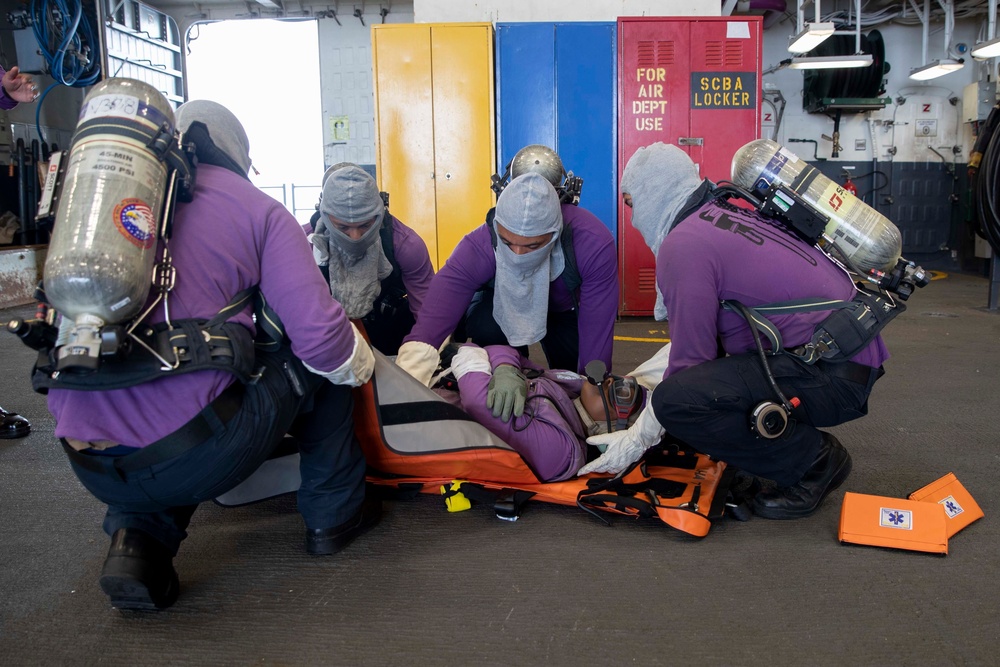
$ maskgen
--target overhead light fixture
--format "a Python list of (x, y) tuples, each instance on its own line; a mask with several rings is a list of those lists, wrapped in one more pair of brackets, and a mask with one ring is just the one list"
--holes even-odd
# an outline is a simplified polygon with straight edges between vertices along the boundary
[(806, 23), (805, 28), (789, 39), (788, 51), (792, 53), (804, 53), (810, 51), (835, 33), (835, 24), (831, 22), (825, 22), (823, 23)]
[(936, 78), (955, 71), (961, 70), (964, 66), (964, 60), (944, 59), (940, 59), (931, 62), (918, 68), (912, 69), (908, 78), (915, 80), (928, 80)]
[(823, 69), (846, 68), (858, 68), (871, 66), (873, 62), (871, 54), (861, 54), (859, 55), (833, 56), (807, 57), (793, 57), (788, 65), (789, 69)]
[(988, 41), (976, 44), (971, 51), (970, 55), (975, 58), (984, 59), (1000, 57), (1000, 38), (996, 38)]

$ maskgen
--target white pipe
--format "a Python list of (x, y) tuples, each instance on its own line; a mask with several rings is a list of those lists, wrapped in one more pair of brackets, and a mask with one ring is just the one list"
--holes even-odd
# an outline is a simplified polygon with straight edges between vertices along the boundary
[[(953, 0), (937, 0), (944, 13), (944, 52), (946, 56), (948, 55), (954, 24), (954, 5)], [(926, 63), (926, 55), (925, 60)]]
[(994, 39), (995, 35), (997, 12), (998, 0), (990, 0), (989, 4), (988, 23), (988, 30), (987, 41)]
[(857, 7), (856, 16), (856, 45), (855, 54), (861, 54), (861, 0), (856, 0), (856, 9)]

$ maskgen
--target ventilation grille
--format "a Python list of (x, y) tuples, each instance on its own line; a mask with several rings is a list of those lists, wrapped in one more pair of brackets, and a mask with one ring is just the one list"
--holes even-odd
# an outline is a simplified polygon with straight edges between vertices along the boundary
[(638, 66), (643, 67), (661, 67), (675, 64), (675, 41), (639, 41), (637, 48)]
[(655, 292), (655, 284), (656, 277), (655, 272), (655, 268), (641, 268), (638, 272), (638, 283), (637, 287), (639, 292)]
[(727, 41), (709, 41), (705, 43), (705, 60), (706, 66), (732, 68), (741, 68), (743, 65), (743, 48), (740, 42), (731, 40)]

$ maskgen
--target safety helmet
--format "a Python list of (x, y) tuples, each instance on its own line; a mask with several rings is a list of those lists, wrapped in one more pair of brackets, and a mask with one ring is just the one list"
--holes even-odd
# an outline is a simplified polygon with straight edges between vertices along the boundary
[(537, 173), (544, 177), (557, 189), (561, 186), (566, 173), (559, 155), (552, 149), (544, 145), (535, 144), (524, 147), (517, 152), (511, 162), (510, 171), (511, 180), (526, 173)]
[(494, 174), (491, 178), (491, 189), (499, 196), (510, 181), (526, 173), (537, 173), (550, 182), (556, 190), (562, 203), (578, 204), (584, 180), (565, 170), (559, 155), (551, 148), (538, 144), (531, 144), (519, 150), (508, 164), (503, 174)]

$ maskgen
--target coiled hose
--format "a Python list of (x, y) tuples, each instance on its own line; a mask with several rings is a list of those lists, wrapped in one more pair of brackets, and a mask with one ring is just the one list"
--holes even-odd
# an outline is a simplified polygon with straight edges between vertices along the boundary
[(972, 185), (973, 206), (978, 234), (988, 241), (995, 255), (1000, 256), (1000, 203), (997, 184), (1000, 183), (1000, 102), (992, 110), (980, 131), (969, 161), (969, 169)]

